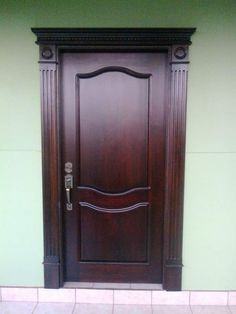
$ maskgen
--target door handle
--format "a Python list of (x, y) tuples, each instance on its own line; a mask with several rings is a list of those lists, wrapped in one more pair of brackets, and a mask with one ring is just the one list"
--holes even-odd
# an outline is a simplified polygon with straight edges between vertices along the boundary
[(67, 174), (65, 177), (65, 182), (66, 198), (66, 209), (70, 211), (71, 209), (72, 211), (72, 206), (70, 194), (71, 190), (73, 187), (73, 176), (71, 174)]

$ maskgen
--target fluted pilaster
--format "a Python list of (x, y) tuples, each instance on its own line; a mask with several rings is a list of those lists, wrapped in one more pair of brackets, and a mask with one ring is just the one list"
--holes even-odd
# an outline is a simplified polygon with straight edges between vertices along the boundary
[(188, 46), (172, 46), (172, 54), (170, 62), (170, 84), (169, 107), (167, 127), (167, 139), (166, 188), (165, 224), (164, 255), (165, 260), (164, 265), (164, 288), (170, 290), (181, 290), (182, 256), (182, 239), (183, 217), (183, 200), (184, 178), (185, 144), (186, 120), (186, 98), (187, 88), (188, 66)]
[(41, 99), (42, 121), (42, 130), (43, 172), (44, 220), (48, 222), (44, 226), (44, 256), (45, 278), (45, 282), (47, 282), (47, 288), (55, 288), (59, 286), (60, 258), (60, 250), (58, 245), (60, 233), (60, 223), (58, 207), (59, 193), (59, 180), (58, 175), (59, 159), (54, 156), (59, 156), (58, 151), (58, 121), (57, 117), (58, 113), (57, 98), (57, 63), (55, 46), (40, 46), (40, 61)]

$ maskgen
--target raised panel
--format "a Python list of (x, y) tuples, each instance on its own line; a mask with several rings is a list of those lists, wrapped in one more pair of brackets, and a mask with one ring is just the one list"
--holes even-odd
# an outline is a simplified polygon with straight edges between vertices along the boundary
[(117, 210), (101, 208), (85, 203), (80, 203), (80, 224), (80, 238), (81, 244), (80, 261), (93, 262), (102, 262), (125, 263), (135, 262), (136, 263), (143, 263), (148, 261), (148, 236), (149, 232), (148, 227), (149, 211), (149, 207), (148, 203), (141, 203), (130, 207)]
[(91, 202), (97, 206), (117, 209), (126, 207), (131, 206), (134, 204), (142, 202), (146, 202), (148, 198), (148, 195), (151, 189), (150, 187), (144, 187), (136, 188), (129, 190), (126, 191), (122, 193), (105, 193), (95, 189), (86, 187), (80, 187), (78, 188), (79, 198), (80, 202)]
[(109, 72), (107, 68), (103, 71), (96, 71), (93, 75), (81, 74), (77, 75), (77, 98), (80, 126), (79, 131), (79, 150), (78, 155), (80, 159), (79, 180), (79, 185), (94, 187), (102, 191), (109, 192), (121, 192), (133, 188), (143, 186), (147, 186), (148, 182), (147, 168), (148, 150), (148, 122), (150, 82), (150, 74), (139, 74), (128, 69), (125, 71), (110, 69)]

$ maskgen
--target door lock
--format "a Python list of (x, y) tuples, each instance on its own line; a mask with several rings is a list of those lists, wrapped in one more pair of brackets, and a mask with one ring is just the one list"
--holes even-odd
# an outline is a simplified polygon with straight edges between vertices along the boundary
[(71, 174), (67, 174), (66, 176), (65, 174), (65, 182), (66, 198), (66, 209), (70, 211), (71, 209), (72, 211), (72, 205), (70, 196), (70, 192), (73, 187), (73, 176)]

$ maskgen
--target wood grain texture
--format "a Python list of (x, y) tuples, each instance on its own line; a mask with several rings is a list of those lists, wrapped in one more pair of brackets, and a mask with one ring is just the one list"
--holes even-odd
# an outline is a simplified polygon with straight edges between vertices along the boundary
[[(160, 282), (162, 278), (162, 249), (164, 196), (165, 134), (164, 95), (166, 54), (130, 53), (102, 53), (98, 54), (88, 53), (64, 53), (62, 57), (62, 82), (63, 132), (63, 163), (69, 160), (73, 163), (74, 184), (78, 187), (72, 191), (74, 211), (65, 213), (65, 277), (67, 281), (86, 280), (99, 281)], [(110, 278), (106, 275), (108, 260)], [(80, 79), (74, 85), (75, 77)], [(139, 272), (142, 265), (143, 272)]]
[(150, 81), (149, 74), (140, 74), (132, 70), (119, 67), (104, 67), (92, 73), (82, 74), (77, 74), (78, 82), (76, 90), (78, 106), (76, 109), (80, 120), (79, 125), (79, 156), (80, 162), (78, 172), (80, 185), (90, 186), (108, 192), (121, 192), (125, 190), (141, 186), (147, 186), (148, 122)]
[[(83, 263), (94, 263), (94, 271), (90, 273), (91, 279), (94, 274), (95, 279), (98, 275), (102, 279), (103, 273), (97, 274), (93, 273), (97, 270), (96, 264), (99, 263), (99, 268), (102, 264), (106, 268), (106, 263), (110, 262), (110, 268), (112, 268), (112, 262), (116, 265), (120, 264), (120, 269), (125, 270), (126, 263), (130, 264), (129, 268), (131, 269), (133, 263), (147, 263), (149, 259), (148, 257), (149, 223), (149, 203), (140, 203), (128, 208), (122, 208), (118, 210), (110, 209), (105, 209), (98, 208), (87, 203), (82, 203), (80, 211), (81, 218), (80, 231), (81, 242), (79, 259)], [(87, 266), (81, 275), (84, 276)], [(127, 274), (127, 282), (131, 274)], [(112, 279), (111, 275), (110, 282)], [(133, 271), (135, 270), (133, 266)], [(116, 277), (119, 273), (115, 275)]]
[[(58, 168), (59, 170), (59, 158), (58, 135), (58, 123), (57, 92), (57, 63), (56, 61), (55, 46), (49, 47), (41, 47), (40, 70), (41, 94), (42, 129), (43, 175), (43, 196), (44, 222), (44, 268), (45, 280), (48, 288), (57, 288), (60, 284), (60, 278), (58, 275), (60, 271), (60, 209), (58, 206), (58, 200), (60, 197), (60, 182)], [(51, 60), (48, 60), (48, 55), (50, 56)]]
[(182, 257), (182, 240), (183, 218), (183, 202), (184, 180), (185, 143), (186, 123), (186, 105), (187, 87), (188, 65), (187, 47), (181, 47), (184, 51), (181, 50), (181, 54), (182, 58), (176, 57), (176, 52), (180, 51), (180, 47), (172, 47), (172, 58), (170, 63), (171, 67), (170, 96), (170, 106), (168, 115), (167, 136), (167, 141), (166, 145), (167, 149), (166, 186), (165, 217), (165, 228), (166, 232), (164, 241), (165, 245), (164, 250), (165, 261), (164, 268), (164, 276), (163, 285), (164, 289), (177, 290), (181, 290)]
[(136, 203), (130, 206), (125, 207), (113, 208), (106, 207), (102, 207), (85, 202), (79, 202), (80, 206), (89, 208), (94, 210), (98, 212), (109, 213), (119, 213), (128, 212), (134, 210), (138, 208), (147, 206), (150, 203), (145, 202), (141, 203)]
[(137, 203), (138, 202), (145, 202), (148, 198), (148, 192), (149, 194), (151, 188), (149, 187), (141, 187), (132, 189), (125, 191), (122, 193), (105, 193), (95, 189), (87, 187), (79, 186), (78, 188), (78, 192), (80, 196), (80, 202), (89, 202), (89, 200), (93, 200), (94, 203), (98, 206), (104, 206), (107, 208), (111, 208), (117, 209), (121, 208), (125, 206), (132, 206), (132, 205)]

